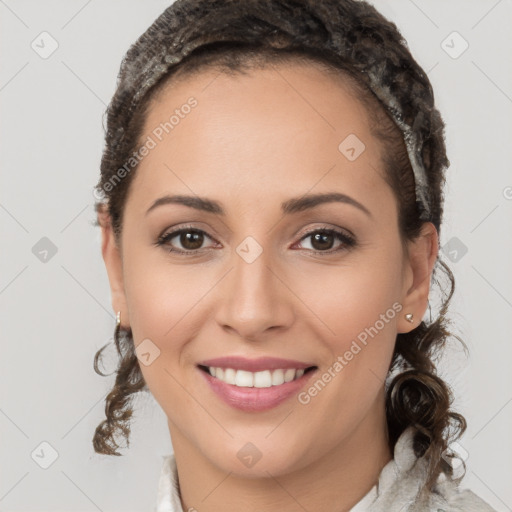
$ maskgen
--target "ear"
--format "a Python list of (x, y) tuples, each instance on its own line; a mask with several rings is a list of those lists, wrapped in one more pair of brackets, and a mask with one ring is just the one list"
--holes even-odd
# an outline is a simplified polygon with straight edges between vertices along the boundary
[[(406, 260), (404, 263), (404, 280), (402, 298), (403, 309), (397, 324), (398, 332), (403, 333), (409, 332), (418, 326), (422, 319), (427, 309), (431, 278), (434, 266), (437, 259), (439, 248), (439, 242), (437, 230), (431, 222), (425, 222), (422, 227), (420, 234), (415, 240), (408, 242)], [(413, 315), (412, 322), (407, 321), (405, 317), (408, 313)]]
[(106, 268), (110, 285), (112, 306), (115, 312), (121, 311), (121, 327), (129, 328), (129, 320), (127, 304), (124, 287), (122, 260), (120, 249), (117, 245), (111, 223), (111, 219), (106, 206), (106, 205), (98, 207), (98, 222), (101, 227), (102, 237), (102, 255)]

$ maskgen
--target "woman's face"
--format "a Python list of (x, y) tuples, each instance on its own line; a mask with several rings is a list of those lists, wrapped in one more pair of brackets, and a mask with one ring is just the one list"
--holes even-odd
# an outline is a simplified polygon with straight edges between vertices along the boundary
[[(284, 64), (233, 77), (208, 70), (167, 87), (150, 108), (141, 141), (148, 149), (140, 162), (125, 205), (121, 246), (122, 276), (112, 302), (122, 312), (123, 326), (131, 326), (146, 384), (167, 415), (173, 445), (204, 456), (224, 471), (247, 475), (279, 475), (312, 463), (357, 438), (356, 433), (384, 427), (384, 385), (397, 333), (414, 329), (426, 309), (426, 295), (417, 289), (419, 283), (428, 294), (428, 265), (437, 242), (421, 247), (418, 266), (402, 251), (395, 196), (384, 180), (380, 143), (371, 136), (365, 110), (343, 85), (314, 66)], [(317, 367), (296, 381), (259, 389), (220, 383), (197, 365), (208, 360), (232, 356), (253, 360), (263, 357), (293, 360), (292, 366)], [(171, 201), (156, 201), (177, 195), (190, 198), (189, 206)], [(322, 194), (337, 194), (338, 200), (308, 200)], [(115, 264), (120, 277), (120, 261), (108, 264), (112, 285)], [(160, 246), (159, 238), (182, 228), (186, 233), (168, 236)], [(417, 321), (410, 325), (403, 316), (412, 311)], [(241, 373), (235, 378), (239, 384), (252, 374)], [(287, 367), (265, 363), (259, 370)], [(219, 366), (241, 368), (233, 360)], [(269, 373), (278, 383), (280, 374)], [(211, 201), (217, 206), (202, 210)], [(234, 396), (240, 389), (247, 397)]]

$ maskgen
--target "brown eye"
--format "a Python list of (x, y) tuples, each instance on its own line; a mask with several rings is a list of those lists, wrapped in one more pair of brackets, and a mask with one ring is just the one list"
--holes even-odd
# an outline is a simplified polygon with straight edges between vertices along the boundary
[[(191, 228), (184, 228), (179, 230), (173, 231), (163, 235), (158, 239), (157, 245), (169, 245), (169, 252), (186, 253), (193, 253), (201, 249), (206, 238), (211, 239), (204, 231)], [(177, 240), (171, 243), (171, 241), (176, 239)], [(182, 245), (177, 247), (176, 244)]]
[(204, 238), (203, 234), (200, 232), (194, 231), (183, 231), (179, 235), (179, 241), (182, 245), (184, 249), (191, 250), (196, 250), (200, 248), (203, 242)]
[[(353, 247), (356, 243), (353, 237), (340, 231), (332, 229), (319, 229), (306, 234), (300, 241), (310, 239), (311, 241), (312, 252), (321, 253), (333, 253)], [(337, 239), (340, 243), (338, 248), (331, 250)]]
[[(186, 227), (165, 234), (159, 237), (156, 245), (163, 246), (167, 246), (167, 250), (170, 252), (188, 256), (192, 256), (200, 251), (206, 239), (215, 240), (202, 230)], [(312, 231), (304, 236), (301, 241), (311, 239), (311, 248), (310, 252), (317, 254), (331, 254), (346, 250), (356, 245), (356, 241), (354, 237), (343, 232), (332, 229), (325, 228)], [(338, 247), (333, 249), (336, 241), (339, 242)]]
[(311, 236), (312, 245), (315, 250), (326, 250), (331, 249), (334, 243), (335, 239), (334, 235), (328, 233), (322, 232), (318, 232)]

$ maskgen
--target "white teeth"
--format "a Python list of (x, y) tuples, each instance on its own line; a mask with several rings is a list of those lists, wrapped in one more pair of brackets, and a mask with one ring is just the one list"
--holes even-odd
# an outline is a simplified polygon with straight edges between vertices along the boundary
[(254, 387), (271, 387), (272, 385), (271, 373), (268, 369), (264, 371), (254, 372)]
[[(240, 370), (239, 369), (236, 373), (235, 378), (235, 385), (242, 387), (253, 387), (253, 375), (251, 372)], [(222, 378), (219, 380), (223, 380)]]
[(235, 385), (236, 381), (236, 373), (235, 369), (227, 368), (224, 373), (224, 381), (228, 383), (229, 384)]
[(253, 372), (242, 370), (235, 370), (231, 368), (208, 367), (209, 373), (213, 376), (224, 382), (241, 387), (253, 387), (262, 388), (280, 385), (302, 377), (305, 371), (304, 369), (286, 369), (266, 370), (257, 372)]
[(287, 369), (284, 373), (284, 381), (286, 382), (290, 382), (295, 376), (296, 369)]
[(274, 370), (274, 372), (272, 372), (272, 385), (279, 385), (284, 383), (284, 370), (278, 369), (279, 370)]

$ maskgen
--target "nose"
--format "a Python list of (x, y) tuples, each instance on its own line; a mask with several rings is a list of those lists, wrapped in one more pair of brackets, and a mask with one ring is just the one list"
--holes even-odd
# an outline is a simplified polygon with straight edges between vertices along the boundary
[[(216, 297), (218, 304), (216, 311), (216, 321), (221, 328), (234, 334), (244, 340), (255, 341), (264, 339), (267, 334), (274, 335), (280, 330), (284, 331), (291, 326), (294, 319), (293, 294), (286, 284), (287, 278), (279, 265), (272, 261), (270, 251), (264, 250), (251, 262), (251, 258), (246, 258), (244, 253), (235, 251), (231, 260), (232, 266), (231, 270), (221, 284)], [(254, 246), (249, 249), (254, 251)]]

